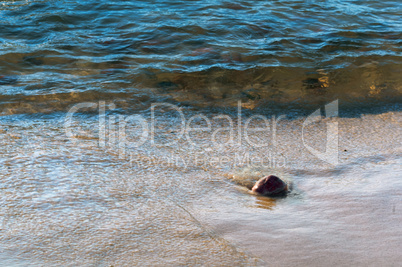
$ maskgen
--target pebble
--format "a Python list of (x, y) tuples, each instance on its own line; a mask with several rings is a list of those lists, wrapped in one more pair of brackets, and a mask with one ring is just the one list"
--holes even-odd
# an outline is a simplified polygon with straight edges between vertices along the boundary
[(278, 177), (273, 175), (270, 175), (263, 178), (256, 182), (252, 189), (253, 192), (263, 195), (269, 196), (285, 194), (288, 188), (287, 184), (279, 178)]

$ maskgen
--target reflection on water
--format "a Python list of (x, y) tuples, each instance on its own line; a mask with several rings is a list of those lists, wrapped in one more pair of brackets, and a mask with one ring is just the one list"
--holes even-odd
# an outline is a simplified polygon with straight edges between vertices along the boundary
[(256, 207), (264, 209), (272, 210), (275, 207), (276, 203), (276, 199), (268, 197), (260, 196), (256, 196), (256, 201), (255, 203)]

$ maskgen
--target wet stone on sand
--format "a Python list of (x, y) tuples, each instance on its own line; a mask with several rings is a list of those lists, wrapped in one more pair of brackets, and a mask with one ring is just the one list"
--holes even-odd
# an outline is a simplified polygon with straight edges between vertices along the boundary
[(276, 176), (272, 175), (270, 175), (263, 178), (256, 182), (252, 189), (252, 192), (267, 196), (277, 196), (284, 195), (287, 193), (288, 187), (286, 183)]

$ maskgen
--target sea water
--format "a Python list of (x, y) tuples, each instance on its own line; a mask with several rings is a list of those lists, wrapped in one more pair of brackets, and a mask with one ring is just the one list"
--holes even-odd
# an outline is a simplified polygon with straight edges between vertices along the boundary
[[(111, 1), (103, 3), (86, 1), (0, 1), (0, 262), (5, 266), (135, 266), (196, 265), (219, 266), (296, 266), (397, 266), (401, 259), (401, 145), (401, 4), (397, 1), (149, 1)], [(250, 194), (249, 188), (257, 179), (274, 173), (289, 183), (291, 190), (286, 198), (271, 198)]]

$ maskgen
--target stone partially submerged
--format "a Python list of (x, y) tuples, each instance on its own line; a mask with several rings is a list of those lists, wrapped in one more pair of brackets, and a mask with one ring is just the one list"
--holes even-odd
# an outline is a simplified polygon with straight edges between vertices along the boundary
[(288, 187), (286, 183), (276, 176), (272, 175), (270, 175), (263, 178), (256, 182), (254, 186), (252, 188), (252, 192), (262, 195), (269, 196), (277, 196), (284, 195), (287, 193)]

